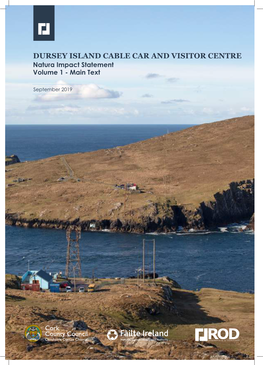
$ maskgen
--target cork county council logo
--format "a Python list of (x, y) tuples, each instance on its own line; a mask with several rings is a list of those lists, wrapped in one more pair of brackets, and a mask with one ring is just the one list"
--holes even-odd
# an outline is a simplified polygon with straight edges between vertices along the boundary
[(26, 339), (31, 342), (35, 342), (39, 340), (42, 336), (42, 332), (40, 328), (36, 325), (29, 325), (25, 330), (24, 334)]

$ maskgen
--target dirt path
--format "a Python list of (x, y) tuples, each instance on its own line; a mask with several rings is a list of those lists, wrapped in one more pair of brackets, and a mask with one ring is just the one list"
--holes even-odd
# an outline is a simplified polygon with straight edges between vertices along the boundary
[(69, 175), (65, 180), (73, 179), (77, 181), (81, 180), (77, 178), (76, 179), (75, 174), (73, 170), (69, 164), (66, 160), (65, 157), (61, 157), (61, 160), (65, 167)]
[(101, 181), (99, 181), (91, 179), (85, 178), (81, 179), (75, 176), (75, 172), (74, 171), (69, 164), (65, 158), (66, 157), (61, 157), (62, 162), (67, 170), (69, 176), (63, 180), (65, 181), (69, 181), (67, 180), (72, 179), (79, 182), (80, 181), (85, 181), (97, 184), (100, 184), (113, 187), (115, 188), (116, 184), (108, 183)]

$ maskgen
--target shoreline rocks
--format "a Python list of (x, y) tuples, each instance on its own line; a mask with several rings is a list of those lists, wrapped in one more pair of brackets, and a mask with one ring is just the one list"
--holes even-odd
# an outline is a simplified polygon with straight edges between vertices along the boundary
[(246, 220), (251, 220), (248, 229), (254, 229), (254, 180), (244, 180), (239, 182), (233, 182), (229, 184), (229, 188), (221, 193), (215, 193), (213, 201), (205, 202), (201, 202), (198, 208), (194, 210), (189, 210), (184, 206), (172, 206), (166, 205), (169, 212), (169, 216), (160, 217), (156, 215), (149, 216), (145, 216), (140, 223), (132, 220), (132, 218), (126, 219), (116, 219), (112, 220), (108, 219), (82, 221), (77, 219), (71, 221), (55, 219), (56, 220), (48, 220), (36, 218), (28, 219), (21, 217), (15, 213), (6, 213), (6, 224), (28, 228), (66, 229), (70, 226), (80, 226), (82, 231), (104, 231), (134, 233), (167, 233), (180, 231), (181, 232), (198, 232), (208, 230), (213, 230), (220, 226), (240, 222)]
[(6, 156), (5, 161), (5, 166), (8, 166), (12, 164), (20, 163), (20, 161), (17, 155), (9, 155), (11, 156)]

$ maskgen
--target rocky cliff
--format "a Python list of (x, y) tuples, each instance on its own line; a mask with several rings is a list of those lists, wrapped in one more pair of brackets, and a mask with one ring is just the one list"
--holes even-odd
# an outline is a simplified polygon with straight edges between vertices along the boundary
[(6, 156), (5, 161), (5, 166), (7, 166), (13, 164), (19, 163), (20, 161), (17, 155), (12, 155), (10, 156)]

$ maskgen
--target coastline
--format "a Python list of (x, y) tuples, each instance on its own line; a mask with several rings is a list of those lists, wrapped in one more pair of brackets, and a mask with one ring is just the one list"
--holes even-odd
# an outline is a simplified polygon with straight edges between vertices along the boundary
[[(119, 219), (112, 220), (106, 219), (97, 220), (93, 219), (85, 221), (80, 219), (68, 220), (59, 220), (61, 219), (48, 220), (36, 218), (28, 219), (21, 217), (16, 213), (6, 213), (6, 224), (28, 228), (66, 229), (70, 226), (75, 226), (80, 227), (82, 231), (103, 231), (133, 233), (176, 233), (180, 227), (180, 231), (189, 232), (189, 230), (199, 231), (214, 230), (221, 226), (225, 226), (232, 223), (238, 223), (246, 220), (249, 221), (254, 217), (254, 179), (250, 180), (245, 180), (238, 182), (233, 182), (229, 184), (229, 188), (221, 193), (214, 194), (214, 201), (204, 202), (200, 203), (199, 207), (195, 211), (188, 210), (183, 206), (171, 206), (167, 203), (167, 208), (170, 209), (170, 217), (165, 215), (161, 218), (153, 215), (146, 217), (139, 223), (130, 219), (127, 220)], [(255, 226), (252, 221), (250, 226)], [(158, 204), (155, 209), (158, 211)]]

